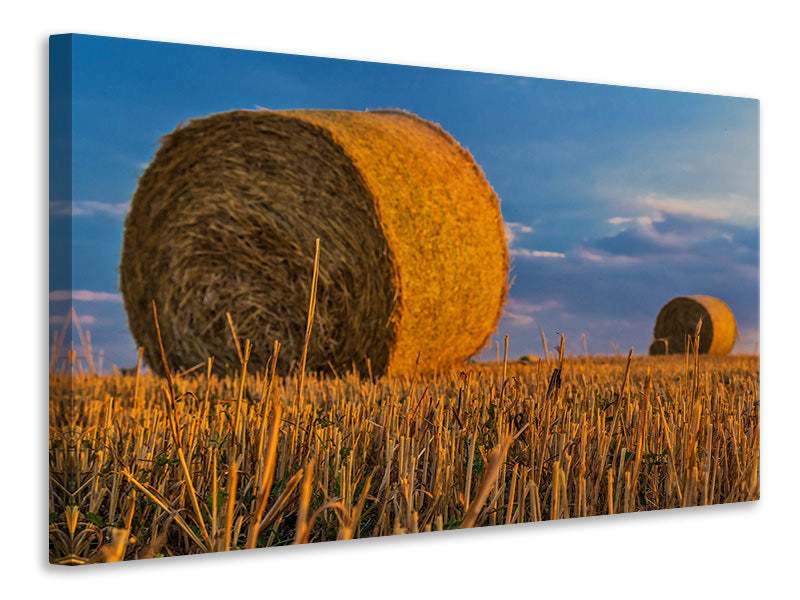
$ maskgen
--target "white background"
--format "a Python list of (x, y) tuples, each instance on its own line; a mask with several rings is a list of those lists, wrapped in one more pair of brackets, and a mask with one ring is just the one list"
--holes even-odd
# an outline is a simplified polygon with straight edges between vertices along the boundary
[[(221, 598), (294, 596), (355, 597), (482, 597), (513, 594), (523, 597), (768, 597), (796, 595), (798, 497), (798, 416), (796, 296), (797, 266), (798, 71), (797, 18), (780, 3), (694, 2), (564, 2), (524, 8), (512, 2), (460, 2), (447, 6), (418, 1), (390, 4), (378, 2), (177, 2), (140, 0), (134, 3), (68, 1), (12, 3), (3, 8), (1, 164), (6, 218), (0, 219), (4, 284), (0, 434), (2, 588), (11, 596), (146, 598), (152, 595)], [(47, 565), (47, 420), (47, 35), (69, 32), (177, 42), (749, 97), (761, 99), (762, 349), (762, 500), (749, 504), (363, 541), (71, 569)]]

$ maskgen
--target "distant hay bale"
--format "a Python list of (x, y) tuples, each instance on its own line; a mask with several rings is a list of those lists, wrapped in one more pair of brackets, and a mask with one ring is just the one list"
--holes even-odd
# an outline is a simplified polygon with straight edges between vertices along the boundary
[(687, 339), (693, 338), (698, 322), (702, 319), (699, 341), (699, 353), (718, 355), (727, 355), (734, 346), (736, 335), (736, 324), (733, 314), (726, 304), (716, 298), (700, 295), (673, 298), (660, 311), (656, 319), (653, 334), (655, 339), (651, 344), (649, 350), (650, 355), (685, 353), (687, 348)]
[(239, 367), (239, 358), (226, 315), (229, 311), (240, 341), (252, 340), (251, 365), (262, 370), (271, 355), (273, 340), (281, 341), (279, 372), (286, 373), (302, 351), (317, 236), (322, 240), (315, 322), (307, 358), (308, 368), (368, 372), (398, 374), (432, 371), (466, 360), (484, 346), (499, 320), (507, 289), (508, 259), (499, 201), (470, 154), (438, 126), (401, 111), (238, 110), (193, 120), (163, 138), (158, 153), (140, 178), (125, 225), (119, 280), (130, 330), (152, 368), (162, 370), (150, 301), (156, 301), (167, 360), (171, 368), (189, 368), (214, 355), (216, 366)]

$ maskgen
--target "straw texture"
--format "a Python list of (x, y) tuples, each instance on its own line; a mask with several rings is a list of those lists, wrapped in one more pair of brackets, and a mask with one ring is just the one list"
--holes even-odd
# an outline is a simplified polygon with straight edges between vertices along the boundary
[(734, 347), (736, 335), (736, 324), (733, 314), (727, 305), (720, 300), (709, 296), (698, 295), (673, 298), (662, 308), (657, 316), (653, 334), (655, 339), (651, 344), (649, 351), (651, 355), (664, 354), (667, 349), (670, 354), (686, 352), (687, 340), (693, 338), (698, 322), (702, 319), (699, 342), (699, 353), (718, 355), (727, 355)]
[(507, 288), (508, 258), (498, 199), (469, 153), (438, 126), (401, 111), (354, 112), (313, 110), (226, 112), (191, 121), (165, 137), (155, 157), (140, 179), (125, 225), (119, 280), (131, 331), (151, 367), (160, 370), (151, 301), (156, 300), (167, 359), (172, 368), (189, 368), (213, 356), (219, 369), (240, 364), (226, 312), (230, 313), (239, 341), (252, 340), (251, 363), (266, 365), (274, 339), (283, 345), (277, 368), (285, 374), (300, 355), (305, 331), (316, 237), (322, 239), (315, 321), (307, 357), (308, 368), (401, 374), (442, 369), (470, 358), (484, 346), (499, 320)]

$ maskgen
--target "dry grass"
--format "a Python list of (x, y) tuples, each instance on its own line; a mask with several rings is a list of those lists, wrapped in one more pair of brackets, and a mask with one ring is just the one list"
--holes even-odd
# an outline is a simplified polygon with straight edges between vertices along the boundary
[(382, 377), (371, 381), (352, 373), (335, 378), (308, 373), (302, 386), (297, 378), (275, 376), (276, 354), (262, 363), (248, 362), (249, 348), (245, 343), (240, 371), (220, 377), (209, 368), (163, 378), (150, 374), (93, 376), (80, 369), (72, 353), (63, 372), (51, 374), (50, 503), (50, 561), (65, 564), (122, 560), (493, 525), (753, 500), (759, 497), (759, 358), (693, 355), (627, 358), (553, 358), (525, 364), (501, 360), (422, 377)]

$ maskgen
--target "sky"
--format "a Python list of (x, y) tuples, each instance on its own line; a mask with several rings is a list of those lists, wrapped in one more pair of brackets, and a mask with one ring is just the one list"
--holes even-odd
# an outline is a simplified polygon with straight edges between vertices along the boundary
[(139, 176), (157, 151), (159, 138), (187, 120), (233, 109), (321, 108), (355, 110), (399, 107), (439, 124), (474, 156), (499, 198), (509, 245), (512, 285), (493, 342), (509, 336), (509, 357), (542, 353), (540, 327), (552, 348), (561, 332), (565, 335), (567, 355), (583, 355), (585, 342), (589, 354), (647, 353), (657, 311), (675, 295), (706, 294), (722, 299), (734, 312), (741, 336), (733, 352), (755, 352), (759, 341), (759, 105), (757, 100), (606, 85), (89, 36), (75, 36), (51, 46), (51, 79), (67, 78), (72, 84), (51, 90), (51, 110), (60, 94), (70, 99), (71, 112), (51, 117), (50, 272), (50, 336), (61, 330), (72, 303), (83, 331), (90, 331), (95, 355), (102, 349), (105, 361), (122, 367), (135, 366), (137, 351), (129, 332), (117, 282), (124, 219)]

